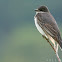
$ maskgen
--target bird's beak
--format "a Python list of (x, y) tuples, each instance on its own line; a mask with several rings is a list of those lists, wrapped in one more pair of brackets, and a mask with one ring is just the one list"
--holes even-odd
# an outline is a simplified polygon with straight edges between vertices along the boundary
[(38, 9), (35, 9), (35, 11), (38, 11)]

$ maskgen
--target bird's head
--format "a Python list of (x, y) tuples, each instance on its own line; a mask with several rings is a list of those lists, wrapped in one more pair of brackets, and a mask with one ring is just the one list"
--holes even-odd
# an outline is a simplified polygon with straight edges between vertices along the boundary
[(49, 12), (48, 8), (46, 7), (48, 6), (41, 6), (37, 9), (34, 10), (37, 12)]

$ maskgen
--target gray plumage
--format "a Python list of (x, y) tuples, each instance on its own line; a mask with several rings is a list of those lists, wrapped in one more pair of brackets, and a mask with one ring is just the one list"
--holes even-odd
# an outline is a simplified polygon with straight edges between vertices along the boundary
[(42, 6), (38, 8), (39, 9), (34, 11), (41, 11), (45, 13), (41, 13), (41, 12), (36, 14), (35, 18), (36, 17), (37, 18), (37, 22), (40, 27), (42, 28), (46, 35), (48, 34), (49, 35), (59, 44), (62, 49), (62, 42), (59, 29), (55, 19), (54, 18), (49, 11), (47, 7), (43, 6)]

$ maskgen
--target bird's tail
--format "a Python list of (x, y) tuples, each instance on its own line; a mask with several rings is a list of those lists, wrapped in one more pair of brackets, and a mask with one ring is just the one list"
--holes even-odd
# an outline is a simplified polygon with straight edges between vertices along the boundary
[(62, 50), (62, 39), (59, 44), (60, 46), (61, 52)]

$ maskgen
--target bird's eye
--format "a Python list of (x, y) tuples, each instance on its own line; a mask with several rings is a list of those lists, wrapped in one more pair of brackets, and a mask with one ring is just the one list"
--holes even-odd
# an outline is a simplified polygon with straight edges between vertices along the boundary
[(39, 10), (44, 12), (46, 10), (44, 8), (40, 8)]
[(41, 8), (40, 11), (43, 11)]

